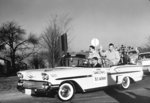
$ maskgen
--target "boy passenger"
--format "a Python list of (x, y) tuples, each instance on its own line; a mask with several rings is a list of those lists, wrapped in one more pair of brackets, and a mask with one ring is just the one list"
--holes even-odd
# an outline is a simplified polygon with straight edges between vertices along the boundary
[(100, 57), (99, 53), (95, 50), (95, 47), (91, 45), (90, 47), (89, 45), (89, 54), (88, 59), (90, 64), (92, 64), (92, 60), (94, 57), (98, 58), (98, 62), (100, 62)]

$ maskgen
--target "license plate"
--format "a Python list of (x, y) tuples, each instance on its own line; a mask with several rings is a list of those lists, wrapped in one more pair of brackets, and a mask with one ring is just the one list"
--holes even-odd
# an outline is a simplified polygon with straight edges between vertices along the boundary
[(25, 89), (25, 94), (29, 95), (33, 94), (32, 93), (31, 89)]

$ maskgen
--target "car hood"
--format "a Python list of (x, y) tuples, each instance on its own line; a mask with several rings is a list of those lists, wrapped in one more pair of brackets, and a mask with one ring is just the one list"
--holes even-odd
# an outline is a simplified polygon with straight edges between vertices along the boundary
[(43, 71), (52, 77), (56, 79), (59, 78), (67, 77), (82, 76), (87, 76), (92, 75), (92, 72), (90, 72), (94, 70), (94, 68), (90, 68), (76, 67), (58, 67), (52, 70), (44, 70), (46, 71)]
[(36, 80), (40, 81), (39, 80), (43, 81), (42, 77), (42, 73), (44, 73), (48, 74), (51, 79), (53, 78), (54, 79), (62, 77), (67, 77), (78, 76), (82, 75), (83, 76), (90, 75), (92, 74), (91, 70), (95, 68), (89, 68), (73, 67), (57, 67), (55, 68), (51, 69), (53, 68), (40, 69), (36, 69), (28, 70), (20, 71), (17, 73), (22, 73), (23, 75), (23, 79), (28, 80)]
[(33, 70), (28, 70), (20, 71), (16, 74), (21, 73), (23, 75), (23, 79), (28, 80), (41, 80), (42, 82), (42, 74), (41, 76), (42, 72), (44, 72), (45, 69), (31, 69)]

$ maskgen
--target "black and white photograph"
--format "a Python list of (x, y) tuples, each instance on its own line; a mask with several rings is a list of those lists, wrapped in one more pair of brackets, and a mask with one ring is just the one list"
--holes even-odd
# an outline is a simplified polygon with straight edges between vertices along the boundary
[(150, 0), (0, 0), (0, 103), (150, 103)]

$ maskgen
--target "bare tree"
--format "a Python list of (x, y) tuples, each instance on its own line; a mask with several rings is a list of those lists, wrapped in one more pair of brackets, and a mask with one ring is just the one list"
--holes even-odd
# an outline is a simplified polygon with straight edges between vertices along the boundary
[(53, 16), (50, 20), (49, 26), (47, 27), (45, 31), (42, 35), (43, 41), (44, 41), (43, 43), (48, 52), (48, 61), (51, 67), (55, 67), (60, 61), (62, 55), (60, 43), (60, 36), (65, 33), (68, 33), (70, 28), (69, 25), (72, 19), (70, 18), (66, 15), (60, 16), (57, 15)]
[(36, 54), (34, 55), (33, 56), (31, 60), (29, 60), (30, 67), (31, 66), (33, 68), (37, 69), (41, 68), (45, 68), (45, 62), (43, 57), (45, 57), (40, 54)]
[(33, 53), (35, 45), (38, 44), (38, 39), (32, 34), (31, 33), (27, 39), (25, 35), (26, 34), (24, 29), (21, 28), (16, 22), (12, 21), (11, 22), (7, 22), (1, 25), (0, 30), (0, 42), (2, 46), (1, 47), (1, 53), (2, 55), (0, 57), (8, 60), (9, 62), (10, 60), (11, 65), (11, 69), (14, 71), (16, 71), (16, 66), (17, 62), (19, 62)]

